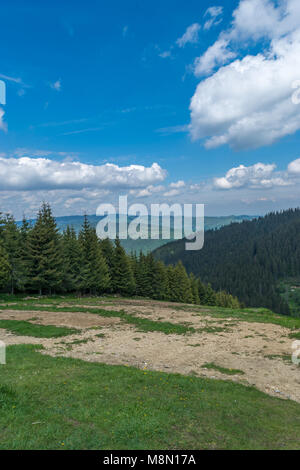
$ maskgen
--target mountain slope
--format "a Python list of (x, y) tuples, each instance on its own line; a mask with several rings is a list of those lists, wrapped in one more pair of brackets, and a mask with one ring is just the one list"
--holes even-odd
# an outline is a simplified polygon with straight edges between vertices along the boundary
[(300, 209), (272, 213), (251, 221), (244, 221), (239, 224), (234, 223), (218, 230), (206, 231), (204, 247), (200, 252), (185, 251), (185, 241), (181, 240), (168, 244), (154, 251), (154, 256), (168, 264), (172, 264), (181, 259), (188, 272), (192, 272), (206, 282), (210, 282), (214, 289), (224, 289), (236, 296), (248, 306), (256, 307), (261, 306), (269, 308), (279, 313), (289, 314), (289, 309), (287, 304), (280, 295), (276, 285), (280, 279), (300, 276)]

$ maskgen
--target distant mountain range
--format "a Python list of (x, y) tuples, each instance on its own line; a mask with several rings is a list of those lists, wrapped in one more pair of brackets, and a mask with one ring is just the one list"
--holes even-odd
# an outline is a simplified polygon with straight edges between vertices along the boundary
[[(174, 223), (174, 219), (171, 215), (170, 227), (171, 225), (171, 235), (170, 239), (163, 239), (153, 240), (149, 239), (145, 240), (140, 239), (136, 240), (129, 239), (120, 241), (127, 253), (135, 252), (138, 253), (141, 251), (145, 254), (158, 248), (174, 240), (173, 231)], [(218, 229), (229, 224), (246, 220), (252, 220), (256, 216), (240, 215), (239, 216), (231, 215), (230, 216), (210, 217), (205, 217), (205, 230)], [(62, 217), (57, 217), (56, 221), (59, 229), (62, 233), (69, 225), (73, 227), (77, 233), (80, 231), (84, 217), (82, 216), (64, 216)], [(91, 226), (96, 227), (98, 223), (103, 217), (92, 215), (88, 215), (88, 219)], [(135, 217), (128, 217), (128, 222), (129, 224)], [(195, 227), (195, 218), (192, 223), (192, 226)], [(35, 220), (33, 218), (30, 222), (34, 224)], [(160, 218), (159, 225), (161, 229), (161, 220)], [(148, 225), (150, 228), (150, 219)], [(21, 225), (21, 222), (17, 223)]]

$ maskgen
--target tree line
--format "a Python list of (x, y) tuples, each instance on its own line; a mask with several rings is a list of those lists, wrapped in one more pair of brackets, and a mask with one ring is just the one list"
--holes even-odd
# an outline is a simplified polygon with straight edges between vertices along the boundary
[(292, 209), (273, 213), (248, 221), (232, 224), (217, 230), (205, 231), (205, 241), (203, 249), (197, 252), (186, 252), (184, 246), (185, 240), (180, 240), (166, 245), (153, 252), (155, 258), (167, 263), (176, 263), (180, 258), (188, 273), (192, 272), (201, 278), (203, 282), (211, 282), (213, 288), (217, 290), (221, 289), (228, 290), (247, 306), (252, 307), (266, 307), (278, 313), (289, 315), (291, 314), (289, 306), (280, 290), (280, 281), (291, 278), (300, 278), (300, 209)]
[(91, 295), (114, 294), (125, 296), (139, 296), (160, 300), (237, 308), (241, 305), (237, 299), (224, 291), (215, 292), (209, 284), (204, 284), (192, 274), (188, 275), (182, 263), (167, 266), (162, 262), (154, 258), (152, 254), (127, 255), (118, 238), (113, 242), (108, 239), (100, 240), (86, 216), (78, 236), (73, 227), (68, 227), (60, 234), (49, 204), (44, 203), (38, 213), (36, 222), (32, 225), (24, 218), (20, 227), (11, 215), (0, 215), (0, 290), (5, 293), (37, 293), (42, 296), (60, 293), (75, 293), (79, 295)]

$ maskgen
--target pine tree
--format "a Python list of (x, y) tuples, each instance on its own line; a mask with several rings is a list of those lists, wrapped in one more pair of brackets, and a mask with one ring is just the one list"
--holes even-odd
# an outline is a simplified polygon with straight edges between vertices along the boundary
[(136, 287), (132, 267), (123, 247), (121, 245), (118, 237), (115, 242), (115, 249), (113, 267), (113, 291), (122, 295), (127, 295), (131, 296), (135, 293)]
[(76, 235), (74, 228), (67, 227), (63, 234), (63, 238), (62, 242), (63, 246), (63, 289), (69, 292), (80, 291), (83, 286), (83, 265), (84, 267), (82, 249)]
[(41, 295), (45, 290), (50, 294), (56, 289), (60, 289), (63, 280), (62, 271), (62, 252), (59, 233), (49, 204), (43, 203), (43, 204), (38, 214), (36, 222), (28, 237), (28, 251), (29, 271), (30, 277), (29, 284), (32, 289), (37, 290)]
[(154, 261), (153, 270), (152, 297), (157, 300), (167, 300), (169, 295), (168, 288), (169, 288), (168, 283), (168, 278), (166, 269), (163, 263), (159, 261)]
[(178, 293), (178, 281), (174, 267), (171, 265), (167, 267), (168, 288), (168, 300), (169, 300), (173, 302), (180, 302), (180, 301)]
[(85, 215), (83, 226), (79, 236), (79, 241), (82, 249), (83, 259), (83, 287), (91, 294), (101, 294), (109, 290), (111, 281), (109, 273), (109, 270), (102, 252), (100, 244), (95, 229), (91, 227), (86, 216)]
[(192, 293), (193, 303), (196, 304), (200, 304), (200, 301), (198, 288), (198, 284), (197, 280), (193, 274), (191, 272), (190, 276), (190, 280)]
[(177, 287), (180, 300), (178, 301), (185, 303), (192, 303), (193, 301), (193, 297), (191, 285), (190, 280), (184, 267), (181, 261), (176, 265), (175, 269), (178, 280), (178, 287)]
[(20, 235), (20, 256), (23, 269), (23, 288), (25, 288), (29, 283), (29, 279), (30, 271), (29, 252), (28, 245), (29, 235), (32, 228), (24, 215), (23, 217), (22, 224), (19, 231)]
[(1, 244), (0, 246), (0, 289), (4, 288), (9, 284), (10, 278), (10, 274), (11, 268), (9, 264), (7, 252), (6, 254), (5, 250)]
[(7, 254), (9, 264), (10, 268), (9, 278), (10, 290), (11, 294), (14, 294), (16, 288), (22, 289), (24, 287), (25, 279), (25, 267), (22, 262), (21, 241), (21, 236), (13, 216), (7, 215), (5, 220), (3, 229), (2, 234), (4, 241), (4, 247)]
[(113, 276), (114, 253), (115, 248), (113, 243), (112, 242), (109, 238), (106, 238), (99, 241), (101, 249), (107, 265), (108, 267), (109, 274), (110, 278), (110, 283), (107, 289), (107, 292), (111, 293), (113, 290), (113, 286), (111, 280)]
[(213, 306), (215, 306), (217, 301), (216, 296), (216, 294), (213, 290), (210, 284), (209, 283), (206, 287), (206, 289), (204, 305)]
[(200, 305), (205, 305), (206, 299), (206, 290), (205, 286), (201, 281), (199, 278), (197, 281), (198, 288), (198, 292), (199, 300)]
[(193, 297), (191, 285), (190, 280), (184, 267), (179, 261), (175, 267), (169, 266), (167, 271), (168, 273), (169, 288), (169, 292), (170, 300), (175, 302), (188, 303), (193, 303)]

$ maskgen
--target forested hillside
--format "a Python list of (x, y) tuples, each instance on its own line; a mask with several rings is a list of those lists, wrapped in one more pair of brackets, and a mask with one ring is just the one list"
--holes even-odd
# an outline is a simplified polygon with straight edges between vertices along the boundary
[(205, 285), (193, 275), (188, 276), (184, 267), (180, 261), (174, 266), (166, 267), (162, 262), (155, 260), (151, 254), (127, 255), (118, 238), (113, 244), (109, 239), (98, 240), (95, 228), (91, 226), (87, 218), (83, 218), (83, 224), (78, 234), (74, 229), (68, 226), (60, 233), (49, 205), (44, 203), (33, 226), (24, 218), (22, 225), (18, 226), (12, 216), (0, 216), (0, 291), (6, 293), (36, 293), (40, 294), (73, 293), (80, 295), (99, 295), (107, 293), (129, 296), (136, 295), (155, 299), (206, 305), (217, 305), (227, 307), (239, 307), (238, 300), (225, 292), (214, 292), (210, 285)]
[(239, 224), (235, 223), (217, 230), (206, 231), (204, 247), (200, 252), (185, 251), (185, 241), (181, 240), (164, 246), (154, 252), (155, 258), (164, 261), (167, 265), (177, 263), (180, 259), (188, 272), (200, 277), (205, 282), (210, 282), (214, 289), (225, 289), (235, 295), (248, 306), (257, 307), (267, 307), (279, 313), (290, 314), (289, 308), (286, 302), (281, 296), (278, 287), (278, 281), (287, 278), (300, 276), (300, 209), (283, 211), (283, 212), (272, 213), (251, 221), (244, 221)]

